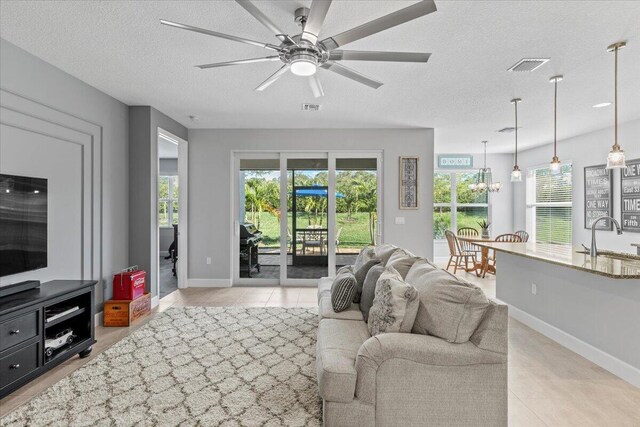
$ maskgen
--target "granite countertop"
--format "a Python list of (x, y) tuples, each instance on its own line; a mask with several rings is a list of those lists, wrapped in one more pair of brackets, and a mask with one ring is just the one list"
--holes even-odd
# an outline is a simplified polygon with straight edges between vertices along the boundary
[[(614, 252), (601, 250), (599, 254), (593, 261), (588, 253), (577, 253), (585, 249), (581, 247), (574, 247), (570, 245), (560, 245), (536, 243), (476, 242), (476, 245), (489, 248), (498, 251), (543, 261), (595, 274), (617, 279), (640, 279), (640, 256), (632, 254), (618, 254)], [(624, 259), (616, 256), (623, 255)]]

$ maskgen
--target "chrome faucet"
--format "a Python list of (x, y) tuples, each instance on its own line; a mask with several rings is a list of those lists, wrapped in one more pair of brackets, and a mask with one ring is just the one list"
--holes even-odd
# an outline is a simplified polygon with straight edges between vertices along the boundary
[(597, 223), (604, 219), (608, 219), (612, 221), (616, 228), (617, 234), (620, 235), (622, 234), (622, 230), (619, 223), (615, 218), (608, 216), (604, 216), (599, 218), (592, 223), (592, 237), (590, 251), (590, 257), (596, 257), (598, 252), (596, 245), (596, 227)]

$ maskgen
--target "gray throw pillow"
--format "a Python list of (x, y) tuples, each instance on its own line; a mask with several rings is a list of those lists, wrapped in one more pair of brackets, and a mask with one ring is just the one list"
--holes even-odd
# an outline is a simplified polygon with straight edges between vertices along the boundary
[(336, 273), (336, 276), (341, 274), (348, 273), (354, 273), (354, 269), (353, 265), (346, 265), (339, 268)]
[(368, 261), (375, 258), (375, 252), (373, 247), (366, 247), (362, 248), (355, 261), (353, 265), (353, 271), (357, 270)]
[(376, 286), (374, 302), (369, 313), (368, 322), (368, 327), (369, 333), (373, 336), (383, 333), (410, 333), (412, 329), (418, 308), (419, 303), (417, 290), (412, 286), (403, 281), (399, 272), (392, 267), (387, 267), (378, 280)]
[(489, 305), (488, 300), (481, 289), (467, 282), (461, 281), (454, 276), (443, 270), (436, 270), (425, 274), (417, 281), (413, 283), (419, 294), (419, 305), (417, 315), (412, 329), (413, 333), (437, 336), (451, 343), (463, 343), (468, 341), (479, 325)]
[(332, 284), (331, 291), (331, 301), (334, 312), (339, 312), (347, 310), (351, 306), (356, 290), (356, 280), (353, 274), (349, 273), (346, 273), (336, 276)]
[(380, 260), (376, 259), (371, 259), (363, 264), (360, 268), (353, 272), (357, 283), (356, 287), (356, 291), (353, 302), (355, 303), (359, 303), (361, 298), (362, 291), (365, 279), (367, 274), (372, 267), (380, 263)]
[(416, 261), (421, 259), (418, 257), (406, 255), (398, 250), (390, 257), (388, 261), (385, 265), (387, 267), (392, 267), (398, 271), (404, 280), (406, 277), (410, 269)]
[(375, 293), (376, 284), (380, 276), (384, 272), (385, 268), (381, 263), (370, 268), (364, 280), (359, 306), (362, 313), (364, 321), (368, 321), (369, 312), (373, 304)]

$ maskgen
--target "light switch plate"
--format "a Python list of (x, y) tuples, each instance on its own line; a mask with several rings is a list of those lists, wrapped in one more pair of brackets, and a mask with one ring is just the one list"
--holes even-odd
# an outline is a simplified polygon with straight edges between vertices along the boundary
[(395, 224), (398, 225), (404, 225), (405, 223), (405, 217), (395, 217)]

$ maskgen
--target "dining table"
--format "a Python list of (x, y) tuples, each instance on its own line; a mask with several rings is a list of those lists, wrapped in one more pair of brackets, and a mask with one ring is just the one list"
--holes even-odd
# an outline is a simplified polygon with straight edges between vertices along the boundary
[[(487, 272), (495, 274), (495, 266), (489, 265), (489, 248), (482, 246), (477, 246), (480, 250), (481, 254), (481, 258), (480, 262), (476, 261), (476, 265), (471, 269), (464, 269), (469, 272), (474, 270), (477, 276), (484, 278)], [(457, 235), (458, 240), (467, 242), (472, 244), (486, 242), (492, 242), (494, 239), (489, 236), (485, 237), (481, 235), (472, 236), (464, 235)]]

